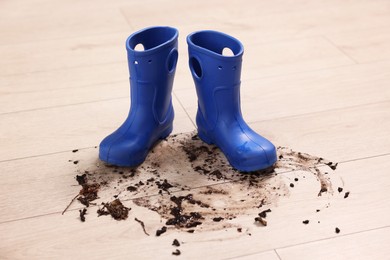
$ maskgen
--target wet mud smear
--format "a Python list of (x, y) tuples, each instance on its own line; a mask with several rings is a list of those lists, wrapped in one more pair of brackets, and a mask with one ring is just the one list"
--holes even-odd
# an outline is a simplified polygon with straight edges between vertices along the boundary
[[(138, 167), (133, 169), (110, 166), (97, 161), (93, 163), (83, 164), (83, 160), (77, 157), (81, 152), (73, 153), (72, 162), (78, 161), (76, 180), (81, 187), (80, 193), (76, 197), (78, 202), (88, 208), (88, 214), (109, 215), (118, 220), (126, 220), (132, 209), (123, 205), (136, 205), (160, 214), (162, 221), (160, 228), (152, 232), (158, 236), (172, 229), (182, 230), (190, 233), (207, 230), (216, 230), (231, 227), (237, 228), (237, 232), (242, 232), (243, 228), (234, 222), (237, 217), (245, 215), (254, 217), (254, 225), (266, 226), (268, 214), (272, 214), (270, 208), (276, 207), (280, 197), (288, 197), (295, 186), (309, 178), (316, 179), (316, 190), (313, 194), (314, 197), (326, 194), (333, 194), (332, 182), (327, 171), (333, 171), (337, 169), (337, 164), (318, 157), (303, 153), (293, 151), (286, 147), (278, 147), (278, 162), (271, 168), (261, 171), (249, 173), (242, 173), (232, 168), (218, 148), (203, 143), (194, 132), (172, 135), (155, 146), (144, 163)], [(81, 210), (80, 215), (81, 221), (85, 221), (86, 210)], [(137, 220), (146, 233), (142, 220)]]

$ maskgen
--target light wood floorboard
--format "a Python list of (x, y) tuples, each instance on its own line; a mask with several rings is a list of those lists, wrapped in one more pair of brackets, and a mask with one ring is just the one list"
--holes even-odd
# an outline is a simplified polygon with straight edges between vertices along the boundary
[[(120, 126), (126, 118), (129, 110), (129, 99), (126, 97), (111, 100), (79, 104), (48, 109), (36, 110), (1, 115), (0, 130), (0, 141), (5, 149), (0, 149), (0, 157), (2, 161), (7, 160), (39, 155), (61, 151), (73, 150), (77, 148), (92, 147), (98, 145), (101, 140)], [(173, 133), (193, 131), (194, 126), (184, 110), (174, 101), (176, 114), (176, 121)]]
[[(4, 256), (13, 256), (17, 258), (41, 258), (45, 256), (67, 258), (82, 257), (94, 252), (94, 258), (104, 258), (110, 256), (116, 259), (130, 254), (134, 257), (139, 258), (159, 257), (164, 259), (169, 257), (172, 248), (171, 243), (175, 237), (184, 243), (180, 249), (188, 254), (187, 259), (208, 258), (226, 258), (270, 250), (274, 248), (291, 246), (328, 238), (335, 238), (342, 234), (349, 234), (389, 226), (390, 222), (386, 216), (390, 213), (390, 207), (386, 194), (382, 191), (390, 188), (387, 179), (388, 173), (385, 169), (389, 166), (389, 156), (374, 158), (341, 164), (339, 170), (346, 188), (352, 192), (348, 199), (344, 199), (342, 194), (332, 197), (318, 197), (313, 195), (317, 189), (311, 189), (312, 185), (306, 185), (298, 186), (285, 201), (281, 201), (278, 207), (273, 209), (268, 227), (258, 227), (253, 224), (253, 216), (243, 216), (235, 220), (247, 227), (252, 236), (245, 233), (237, 233), (236, 228), (210, 232), (206, 236), (202, 232), (191, 234), (184, 232), (170, 232), (160, 237), (146, 236), (137, 222), (131, 220), (135, 217), (141, 217), (146, 224), (147, 231), (151, 233), (160, 228), (162, 224), (159, 216), (129, 202), (124, 202), (133, 208), (129, 217), (129, 221), (117, 222), (108, 218), (99, 218), (94, 214), (88, 215), (88, 220), (82, 225), (77, 219), (77, 213), (69, 212), (64, 215), (58, 213), (0, 224), (0, 231), (2, 242), (0, 249)], [(308, 219), (312, 222), (307, 225), (301, 224), (304, 219)], [(335, 227), (340, 227), (341, 234), (335, 234)], [(153, 246), (153, 253), (146, 249)], [(102, 244), (111, 249), (106, 251)], [(214, 248), (206, 251), (205, 248)], [(320, 212), (315, 212), (320, 207)]]
[[(390, 3), (386, 0), (304, 0), (248, 1), (218, 0), (214, 1), (122, 0), (107, 1), (103, 0), (68, 1), (50, 0), (2, 0), (0, 6), (0, 193), (0, 259), (280, 259), (388, 259), (390, 238), (390, 204), (388, 199), (390, 156)], [(245, 48), (242, 76), (241, 98), (244, 117), (253, 129), (279, 145), (340, 162), (336, 172), (328, 170), (333, 182), (333, 194), (318, 197), (318, 181), (312, 175), (289, 190), (289, 196), (281, 198), (274, 204), (266, 228), (254, 224), (253, 215), (241, 215), (231, 223), (244, 226), (242, 234), (234, 228), (190, 233), (172, 230), (158, 238), (152, 234), (165, 223), (157, 213), (135, 205), (132, 197), (124, 199), (124, 204), (133, 208), (127, 221), (116, 221), (108, 217), (98, 218), (91, 207), (85, 223), (80, 222), (78, 212), (80, 204), (74, 203), (65, 215), (60, 215), (64, 208), (80, 189), (74, 178), (78, 172), (98, 163), (96, 146), (108, 134), (116, 129), (126, 117), (130, 106), (125, 40), (134, 31), (153, 25), (169, 25), (179, 29), (179, 58), (173, 93), (175, 111), (174, 134), (194, 131), (197, 97), (188, 67), (186, 36), (193, 31), (205, 29), (220, 30), (239, 39)], [(174, 194), (183, 194), (211, 183), (193, 176), (183, 176), (190, 190)], [(287, 185), (295, 176), (301, 176), (299, 171), (286, 171), (280, 175)], [(181, 242), (181, 256), (173, 256), (172, 240), (176, 238)], [(151, 237), (145, 235), (135, 217), (142, 218)], [(351, 192), (347, 199), (336, 191), (339, 186)], [(230, 184), (212, 183), (220, 188)], [(81, 162), (76, 165), (71, 162), (77, 157)], [(307, 226), (301, 222), (306, 219), (311, 221)], [(334, 233), (337, 226), (341, 233)]]
[(359, 232), (355, 234), (347, 235), (335, 239), (319, 241), (298, 246), (295, 246), (277, 250), (280, 257), (287, 260), (294, 259), (310, 258), (311, 259), (388, 259), (390, 252), (388, 245), (390, 241), (390, 227), (378, 229), (363, 232)]
[[(357, 65), (352, 65), (343, 67), (326, 69), (289, 75), (249, 80), (244, 80), (241, 84), (241, 95), (242, 111), (245, 119), (249, 122), (253, 122), (317, 112), (328, 110), (332, 110), (355, 106), (378, 103), (390, 100), (390, 89), (388, 86), (390, 78), (390, 62), (386, 61), (385, 62)], [(184, 107), (193, 120), (195, 119), (197, 108), (196, 90), (192, 89), (174, 89), (176, 96), (182, 103)]]
[[(378, 119), (389, 117), (388, 102), (379, 105), (366, 107), (358, 107), (354, 109), (338, 110), (339, 119), (334, 117), (333, 111), (298, 117), (260, 122), (253, 124), (254, 129), (274, 141), (276, 145), (287, 146), (303, 152), (307, 152), (336, 161), (344, 161), (390, 153), (390, 147), (387, 136), (389, 126)], [(64, 190), (56, 186), (46, 190), (43, 186), (46, 178), (53, 179), (53, 183), (59, 183), (63, 186), (63, 181), (66, 175), (69, 188), (74, 181), (72, 176), (76, 168), (67, 161), (73, 158), (71, 150), (86, 147), (94, 147), (101, 140), (89, 132), (88, 137), (64, 132), (61, 136), (62, 140), (68, 137), (69, 142), (58, 142), (56, 147), (53, 141), (51, 141), (52, 147), (47, 147), (38, 143), (43, 137), (30, 137), (27, 131), (19, 133), (20, 145), (13, 150), (16, 158), (22, 157), (27, 154), (36, 155), (61, 151), (69, 151), (52, 155), (29, 158), (22, 160), (11, 160), (0, 163), (3, 170), (3, 176), (11, 189), (1, 193), (5, 202), (9, 193), (16, 194), (26, 194), (25, 199), (33, 198), (36, 190), (42, 190), (37, 199), (29, 203), (28, 211), (32, 216), (50, 213), (50, 209), (60, 211), (64, 204), (71, 199), (78, 190), (78, 185)], [(9, 212), (2, 215), (6, 220), (26, 217), (27, 212), (18, 204), (14, 204), (10, 201), (4, 207), (9, 208)], [(77, 159), (87, 161), (93, 164), (96, 160), (97, 152), (96, 148), (90, 148), (83, 157)], [(56, 205), (48, 204), (38, 207), (41, 201), (48, 194), (52, 194)], [(177, 126), (175, 132), (183, 132), (192, 130), (193, 126), (189, 121), (186, 125)], [(32, 177), (31, 181), (26, 181), (26, 185), (35, 186), (32, 190), (19, 184), (23, 178)], [(59, 125), (59, 129), (63, 129), (67, 125), (76, 124), (64, 120), (64, 124)], [(45, 137), (50, 140), (61, 135), (55, 133)], [(372, 143), (372, 134), (376, 135), (376, 143)], [(29, 163), (32, 169), (43, 168), (36, 172), (30, 170)], [(81, 141), (85, 142), (85, 146), (77, 146)], [(284, 131), (286, 125), (289, 126), (290, 131)], [(89, 123), (87, 122), (84, 132), (88, 130)], [(8, 140), (16, 145), (16, 140)], [(371, 111), (382, 111), (376, 114)], [(33, 149), (34, 153), (26, 149)], [(367, 118), (364, 122), (361, 117)], [(178, 121), (184, 122), (179, 117)], [(371, 147), (370, 151), (364, 150)], [(7, 158), (5, 153), (2, 158)], [(34, 135), (40, 135), (39, 131)], [(58, 200), (64, 202), (58, 204)], [(17, 210), (23, 210), (17, 214)], [(111, 132), (108, 127), (107, 133)], [(338, 140), (333, 140), (337, 136)], [(313, 143), (318, 145), (313, 147)], [(380, 107), (375, 109), (371, 107)], [(44, 109), (42, 112), (47, 113)]]

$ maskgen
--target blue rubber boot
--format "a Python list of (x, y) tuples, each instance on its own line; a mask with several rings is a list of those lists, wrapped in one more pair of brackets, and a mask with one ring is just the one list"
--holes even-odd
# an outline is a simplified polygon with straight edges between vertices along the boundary
[[(130, 111), (126, 120), (117, 130), (108, 136), (101, 142), (99, 152), (99, 158), (106, 163), (121, 166), (127, 166), (132, 167), (141, 164), (145, 159), (149, 151), (158, 140), (166, 138), (172, 131), (172, 126), (174, 115), (171, 98), (171, 94), (177, 60), (178, 58), (177, 44), (178, 32), (175, 28), (165, 27), (150, 27), (134, 33), (127, 38), (126, 45), (130, 78), (130, 84), (131, 106)], [(134, 49), (141, 43), (143, 46), (144, 50), (140, 51)]]
[[(196, 120), (199, 138), (209, 144), (214, 144), (220, 148), (232, 166), (240, 171), (247, 172), (259, 170), (267, 168), (273, 165), (277, 160), (277, 155), (275, 147), (272, 143), (252, 130), (245, 122), (242, 117), (240, 105), (240, 84), (241, 68), (243, 52), (243, 46), (238, 40), (228, 35), (214, 31), (201, 31), (190, 34), (187, 38), (189, 51), (189, 64), (195, 84), (198, 98), (198, 108)], [(232, 56), (224, 56), (222, 53), (225, 48), (229, 49), (233, 52)]]

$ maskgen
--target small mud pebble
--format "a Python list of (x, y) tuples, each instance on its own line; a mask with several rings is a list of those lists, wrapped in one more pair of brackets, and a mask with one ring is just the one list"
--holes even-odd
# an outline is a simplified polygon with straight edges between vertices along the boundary
[(169, 183), (165, 178), (164, 181), (162, 183), (158, 181), (155, 182), (159, 189), (166, 191), (168, 191), (170, 188), (175, 187), (173, 185)]
[(343, 188), (342, 187), (338, 187), (338, 191), (340, 194), (343, 190)]
[(335, 233), (338, 233), (336, 234), (340, 233), (340, 230), (337, 226), (335, 229)]
[(309, 224), (309, 220), (306, 220), (302, 221), (302, 223), (306, 225)]
[(172, 251), (172, 255), (174, 255), (179, 256), (181, 253), (182, 252), (178, 249), (176, 249), (173, 253)]
[(80, 210), (79, 209), (80, 216), (80, 220), (83, 222), (85, 222), (86, 218), (85, 217), (87, 210), (85, 207), (84, 209)]
[(215, 222), (219, 222), (223, 220), (225, 218), (221, 217), (217, 217), (213, 218), (214, 223)]
[(131, 192), (137, 191), (137, 187), (133, 186), (129, 186), (128, 185), (127, 190)]
[(338, 163), (333, 164), (335, 163), (332, 162), (327, 163), (325, 164), (328, 165), (332, 170), (336, 170), (336, 169), (338, 165)]
[(346, 192), (344, 195), (344, 199), (348, 198), (350, 193), (351, 192)]
[(172, 245), (178, 247), (180, 246), (180, 242), (176, 239), (174, 239)]
[(321, 188), (318, 194), (318, 196), (322, 196), (322, 193), (324, 193), (328, 191), (328, 188), (324, 185), (326, 184), (321, 184)]
[(271, 209), (266, 209), (268, 210), (265, 210), (261, 212), (257, 215), (259, 215), (259, 217), (266, 218), (267, 217), (267, 213), (270, 213), (271, 211)]
[(165, 226), (162, 227), (162, 228), (156, 231), (156, 236), (159, 236), (167, 231), (167, 227)]
[(259, 223), (263, 225), (263, 226), (267, 226), (267, 222), (264, 218), (260, 217), (257, 217), (254, 219), (256, 223)]
[(82, 174), (84, 175), (76, 175), (76, 181), (77, 181), (79, 185), (83, 185), (86, 184), (87, 180), (86, 179), (86, 174)]

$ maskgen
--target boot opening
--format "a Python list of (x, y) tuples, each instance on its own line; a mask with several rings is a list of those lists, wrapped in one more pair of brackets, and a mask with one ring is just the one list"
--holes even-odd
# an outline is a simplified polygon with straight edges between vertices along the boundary
[(214, 31), (201, 31), (191, 34), (186, 40), (191, 44), (195, 45), (205, 50), (213, 52), (222, 56), (240, 56), (243, 52), (243, 47), (241, 43), (236, 39), (226, 34), (220, 32)]
[(178, 34), (176, 29), (169, 27), (151, 27), (137, 32), (130, 36), (127, 40), (127, 45), (128, 49), (135, 51), (140, 51), (140, 52), (149, 50), (155, 48), (172, 41), (177, 38)]

